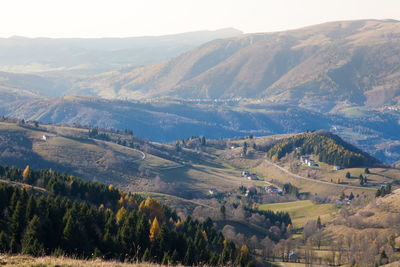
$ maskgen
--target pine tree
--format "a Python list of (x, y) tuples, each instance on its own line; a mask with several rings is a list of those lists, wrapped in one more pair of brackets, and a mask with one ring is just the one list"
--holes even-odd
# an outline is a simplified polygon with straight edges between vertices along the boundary
[(8, 241), (6, 236), (4, 232), (5, 231), (0, 231), (0, 251), (1, 253), (5, 253), (9, 251), (10, 247), (9, 249), (9, 241)]
[(178, 253), (176, 249), (175, 248), (170, 259), (172, 265), (176, 265), (178, 263), (179, 257)]
[(192, 266), (194, 262), (194, 253), (193, 249), (192, 244), (189, 244), (186, 251), (183, 262), (184, 265), (188, 266)]
[(160, 250), (163, 251), (170, 251), (170, 244), (171, 240), (169, 232), (169, 229), (166, 223), (165, 222), (162, 226), (158, 237), (159, 239)]
[(142, 214), (139, 218), (136, 228), (135, 235), (137, 239), (137, 245), (140, 246), (142, 252), (143, 251), (149, 247), (150, 240), (149, 237), (149, 224), (148, 224), (146, 216), (145, 216)]
[(142, 260), (144, 262), (150, 262), (151, 256), (150, 257), (150, 252), (148, 248), (147, 247), (143, 255)]
[(42, 235), (40, 227), (40, 222), (39, 218), (36, 214), (30, 222), (28, 226), (22, 242), (22, 253), (25, 254), (29, 254), (35, 256), (41, 255), (44, 254), (44, 246), (41, 240), (42, 240)]
[(34, 214), (35, 214), (36, 206), (36, 202), (33, 196), (31, 195), (29, 198), (26, 209), (26, 213), (25, 217), (27, 222), (28, 222), (32, 219)]
[(382, 251), (379, 258), (379, 265), (384, 265), (388, 263), (388, 258), (386, 254), (385, 250), (382, 250)]
[(67, 222), (63, 231), (62, 236), (63, 243), (68, 252), (74, 252), (74, 250), (78, 248), (79, 244), (83, 243), (82, 242), (82, 236), (79, 230), (79, 226), (76, 220), (75, 221), (71, 215), (67, 218)]
[(221, 265), (225, 265), (230, 261), (231, 257), (231, 251), (229, 247), (225, 245), (221, 255), (220, 262)]
[(12, 216), (10, 227), (11, 237), (13, 242), (13, 246), (11, 246), (12, 252), (15, 253), (19, 246), (19, 243), (21, 239), (22, 232), (24, 228), (25, 224), (25, 212), (23, 208), (23, 206), (20, 200), (18, 200), (16, 205), (15, 210)]
[(161, 265), (168, 265), (170, 260), (170, 258), (168, 252), (164, 252), (163, 259), (162, 257)]

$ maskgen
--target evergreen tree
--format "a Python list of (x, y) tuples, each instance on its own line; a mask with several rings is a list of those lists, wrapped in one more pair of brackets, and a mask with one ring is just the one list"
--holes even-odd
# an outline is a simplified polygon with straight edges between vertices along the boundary
[(44, 253), (44, 246), (41, 240), (42, 240), (42, 235), (40, 227), (40, 222), (39, 218), (36, 214), (30, 222), (28, 226), (22, 242), (22, 253), (25, 254), (29, 254), (34, 256), (43, 255)]
[(11, 242), (14, 244), (11, 247), (13, 253), (17, 252), (21, 238), (22, 232), (24, 228), (25, 224), (25, 212), (23, 208), (23, 205), (20, 200), (18, 200), (13, 215), (12, 215), (10, 228), (11, 232)]
[(178, 253), (176, 249), (174, 249), (174, 250), (171, 257), (170, 262), (171, 260), (172, 265), (176, 265), (178, 263), (179, 257)]
[(164, 252), (164, 253), (161, 263), (163, 265), (168, 265), (170, 260), (170, 258), (168, 254), (168, 252)]
[(170, 250), (170, 242), (172, 241), (170, 237), (169, 229), (166, 223), (164, 223), (161, 228), (158, 238), (159, 238), (159, 242), (160, 250), (163, 251), (169, 252)]
[(10, 248), (9, 247), (9, 242), (4, 231), (0, 231), (0, 253), (4, 253), (8, 252)]
[(63, 245), (66, 249), (67, 251), (71, 253), (75, 252), (78, 248), (81, 243), (82, 245), (82, 236), (80, 232), (79, 225), (77, 221), (73, 219), (71, 215), (67, 217), (67, 222), (63, 231), (62, 235)]
[(183, 262), (184, 265), (188, 266), (192, 266), (194, 262), (194, 254), (193, 247), (190, 241), (186, 251)]
[(26, 208), (26, 213), (25, 217), (27, 222), (28, 222), (32, 219), (34, 214), (35, 214), (36, 204), (36, 202), (33, 196), (31, 195), (29, 198)]
[(147, 247), (143, 255), (142, 260), (144, 262), (150, 262), (151, 257), (150, 252), (148, 248)]
[(379, 265), (384, 265), (388, 263), (388, 258), (386, 254), (385, 250), (382, 250), (382, 251), (379, 258)]

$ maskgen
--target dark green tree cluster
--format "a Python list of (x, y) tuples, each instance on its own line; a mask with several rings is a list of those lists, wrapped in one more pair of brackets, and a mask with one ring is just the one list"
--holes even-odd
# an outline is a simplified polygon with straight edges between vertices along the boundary
[(108, 134), (100, 132), (98, 129), (99, 128), (92, 128), (94, 129), (89, 129), (88, 136), (91, 138), (99, 139), (102, 140), (109, 141), (111, 140)]
[(58, 173), (51, 170), (47, 170), (29, 171), (27, 176), (24, 177), (22, 170), (15, 167), (6, 167), (0, 166), (0, 177), (2, 177), (10, 180), (44, 188), (48, 191), (55, 195), (71, 197), (75, 199), (80, 199), (85, 200), (97, 205), (103, 204), (107, 207), (113, 207), (117, 203), (121, 196), (120, 191), (112, 187), (96, 182), (91, 182), (63, 173)]
[(387, 195), (391, 193), (391, 185), (389, 184), (385, 185), (387, 186), (383, 186), (378, 189), (376, 193), (376, 197), (385, 197), (383, 196)]
[(360, 174), (359, 178), (360, 182), (360, 184), (362, 187), (365, 183), (366, 185), (368, 181), (368, 178), (367, 177), (362, 175), (363, 174)]
[(300, 155), (313, 154), (318, 155), (319, 161), (332, 165), (337, 165), (346, 168), (375, 165), (379, 163), (376, 159), (347, 143), (338, 137), (332, 134), (326, 134), (324, 135), (316, 133), (302, 133), (289, 138), (284, 139), (273, 146), (267, 151), (267, 156), (273, 159), (279, 159), (296, 150)]
[(285, 183), (283, 186), (282, 190), (284, 194), (288, 194), (298, 197), (299, 195), (299, 189), (295, 186), (294, 186), (290, 183)]
[[(45, 193), (39, 192), (28, 187), (19, 188), (0, 183), (0, 210), (3, 216), (0, 217), (0, 252), (6, 252), (30, 254), (35, 256), (55, 253), (84, 258), (93, 257), (101, 257), (106, 259), (150, 261), (158, 263), (169, 264), (181, 263), (185, 265), (217, 265), (238, 262), (242, 265), (246, 265), (250, 260), (249, 254), (243, 252), (231, 242), (227, 242), (222, 235), (215, 230), (213, 223), (208, 217), (202, 224), (188, 216), (184, 221), (180, 221), (175, 212), (166, 206), (160, 206), (156, 200), (144, 200), (140, 196), (128, 194), (115, 189), (111, 186), (107, 187), (97, 183), (87, 182), (75, 177), (71, 181), (71, 177), (51, 171), (33, 171), (29, 170), (30, 182), (43, 185), (50, 188), (55, 188), (50, 184), (60, 184), (62, 180), (65, 188)], [(11, 177), (17, 181), (22, 179), (22, 171), (16, 168), (0, 167), (1, 176)], [(108, 199), (108, 207), (102, 204), (98, 205), (101, 199)], [(76, 186), (70, 186), (75, 182)]]

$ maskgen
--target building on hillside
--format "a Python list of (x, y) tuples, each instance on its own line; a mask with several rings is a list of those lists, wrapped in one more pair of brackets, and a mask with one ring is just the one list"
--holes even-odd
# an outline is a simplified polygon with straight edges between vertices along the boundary
[(277, 194), (281, 195), (282, 194), (282, 190), (281, 190), (276, 187), (272, 185), (269, 185), (265, 187), (265, 192), (269, 194)]
[(246, 197), (250, 195), (254, 195), (252, 194), (256, 193), (256, 191), (255, 187), (251, 186), (247, 187), (247, 189), (245, 195)]
[(300, 155), (300, 161), (304, 164), (308, 164), (308, 163), (310, 159), (310, 158), (311, 157), (307, 156), (302, 155), (301, 157)]
[(340, 166), (336, 165), (334, 167), (333, 165), (333, 170), (341, 170), (342, 168)]
[(251, 174), (250, 173), (249, 171), (243, 171), (242, 174), (243, 177), (246, 177)]
[(290, 261), (294, 261), (296, 262), (299, 258), (298, 254), (296, 252), (292, 251), (291, 251), (288, 256), (288, 257)]
[(258, 180), (257, 174), (253, 173), (252, 173), (248, 175), (247, 178), (249, 180)]
[(269, 232), (273, 234), (278, 235), (280, 234), (280, 230), (279, 227), (275, 226), (271, 226), (269, 230)]
[(50, 136), (44, 135), (43, 134), (42, 140), (46, 141), (50, 139)]
[(218, 191), (216, 189), (212, 188), (213, 189), (209, 189), (209, 194), (212, 195), (217, 195), (218, 193)]
[(318, 165), (315, 161), (312, 160), (309, 160), (307, 164), (308, 166), (313, 167), (319, 167), (319, 163)]

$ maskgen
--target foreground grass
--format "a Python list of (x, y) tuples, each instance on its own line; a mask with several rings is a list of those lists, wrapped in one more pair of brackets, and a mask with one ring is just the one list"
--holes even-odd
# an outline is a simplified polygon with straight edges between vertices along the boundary
[(259, 205), (259, 210), (263, 210), (282, 211), (287, 212), (291, 215), (292, 222), (295, 228), (299, 228), (303, 227), (305, 223), (309, 220), (316, 220), (319, 216), (323, 219), (328, 217), (330, 213), (334, 211), (334, 208), (332, 204), (315, 204), (308, 200), (304, 200), (300, 201), (288, 202), (281, 203), (265, 204)]
[(107, 267), (112, 267), (117, 266), (124, 267), (149, 266), (147, 267), (157, 266), (161, 266), (156, 264), (146, 263), (123, 263), (115, 261), (104, 261), (99, 259), (93, 260), (82, 260), (63, 257), (53, 257), (49, 256), (41, 257), (33, 257), (25, 255), (10, 255), (0, 254), (0, 266), (10, 266), (43, 267), (47, 266), (54, 267), (58, 266), (61, 267), (76, 267), (80, 266)]

